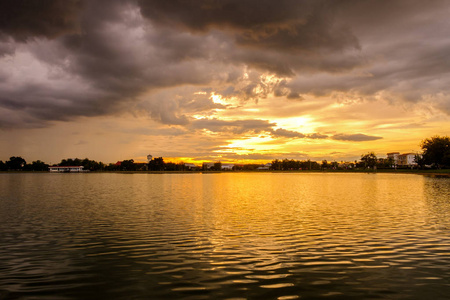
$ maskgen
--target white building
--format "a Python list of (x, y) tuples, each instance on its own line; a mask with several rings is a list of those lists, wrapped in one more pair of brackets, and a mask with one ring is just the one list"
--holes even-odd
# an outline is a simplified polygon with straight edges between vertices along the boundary
[[(206, 162), (204, 163), (203, 164), (203, 168), (204, 170), (208, 170), (212, 169), (215, 165), (217, 163), (211, 162)], [(221, 170), (232, 170), (234, 166), (234, 164), (221, 164)]]
[(234, 164), (222, 164), (221, 169), (224, 170), (232, 170), (234, 166)]
[(82, 169), (85, 167), (81, 166), (50, 166), (49, 169), (50, 172), (62, 173), (83, 172), (87, 172)]
[(397, 166), (399, 159), (399, 157), (400, 153), (398, 152), (393, 152), (391, 153), (387, 153), (387, 157), (393, 160), (395, 166), (396, 164)]
[(184, 163), (185, 168), (189, 169), (190, 170), (198, 168), (198, 166), (192, 163)]
[(258, 170), (268, 170), (272, 167), (272, 163), (267, 163), (263, 165), (261, 165), (261, 166), (256, 169)]
[(214, 168), (214, 163), (212, 162), (204, 162), (203, 164), (203, 168), (204, 170), (208, 170), (212, 168), (213, 166)]
[(398, 156), (398, 165), (401, 166), (413, 166), (417, 165), (417, 162), (415, 160), (415, 158), (416, 154), (412, 153), (406, 153)]

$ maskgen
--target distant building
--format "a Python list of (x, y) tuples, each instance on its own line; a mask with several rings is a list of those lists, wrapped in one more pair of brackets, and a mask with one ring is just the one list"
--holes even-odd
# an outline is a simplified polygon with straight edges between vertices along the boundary
[(397, 165), (399, 160), (399, 157), (400, 153), (398, 152), (394, 152), (390, 153), (387, 153), (387, 157), (388, 159), (392, 159), (394, 163), (394, 165)]
[(417, 162), (415, 160), (416, 153), (406, 153), (398, 156), (398, 165), (401, 166), (416, 166), (417, 164)]
[(71, 173), (76, 172), (74, 173), (81, 172), (88, 172), (83, 170), (84, 167), (82, 166), (50, 166), (49, 169), (50, 172), (61, 173)]
[(190, 170), (197, 169), (198, 167), (198, 166), (192, 163), (185, 163), (184, 165), (186, 169)]
[(208, 170), (214, 167), (214, 163), (212, 162), (204, 162), (203, 165), (202, 164), (204, 170)]
[(234, 166), (234, 164), (222, 164), (221, 169), (224, 170), (232, 170)]
[[(201, 166), (203, 166), (203, 170), (209, 170), (214, 168), (216, 163), (212, 162), (206, 162)], [(234, 166), (234, 164), (221, 164), (221, 170), (232, 170)]]
[(257, 168), (257, 170), (268, 170), (272, 167), (272, 163), (267, 163), (263, 165), (262, 165)]

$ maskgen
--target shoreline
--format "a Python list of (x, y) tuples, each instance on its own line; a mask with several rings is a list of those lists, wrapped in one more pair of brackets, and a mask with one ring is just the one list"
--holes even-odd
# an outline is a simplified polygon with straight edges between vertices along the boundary
[(438, 170), (392, 170), (383, 169), (379, 170), (265, 170), (219, 171), (204, 171), (200, 170), (196, 171), (97, 171), (87, 172), (51, 173), (48, 171), (0, 171), (0, 174), (7, 174), (30, 173), (39, 174), (43, 173), (47, 174), (96, 174), (107, 173), (130, 174), (211, 174), (234, 173), (289, 173), (293, 174), (310, 173), (355, 173), (378, 174), (407, 174), (437, 177), (441, 177), (450, 178), (450, 169)]

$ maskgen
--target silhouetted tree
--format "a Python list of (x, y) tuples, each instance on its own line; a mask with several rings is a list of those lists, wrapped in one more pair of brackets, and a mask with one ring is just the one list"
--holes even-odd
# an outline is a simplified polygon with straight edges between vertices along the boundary
[[(286, 159), (280, 160), (276, 159), (272, 161), (271, 171), (272, 170), (298, 170), (303, 169), (301, 170), (318, 169), (316, 170), (321, 169), (321, 165), (314, 161), (309, 160), (303, 161), (291, 159), (292, 160)], [(327, 167), (327, 163), (322, 166)], [(325, 162), (327, 161), (322, 161)]]
[(374, 152), (370, 152), (366, 154), (361, 156), (361, 160), (364, 164), (365, 167), (369, 167), (372, 168), (376, 166), (377, 162), (377, 158)]
[(98, 169), (96, 170), (100, 170), (103, 171), (106, 167), (106, 165), (102, 162), (98, 162)]
[(236, 166), (236, 164), (233, 168), (233, 170), (236, 170), (241, 169), (245, 171), (251, 171), (255, 170), (262, 165), (258, 164), (245, 164), (242, 166)]
[(450, 168), (450, 137), (446, 136), (441, 137), (439, 136), (433, 136), (435, 137), (428, 138), (422, 141), (421, 146), (423, 153), (423, 159), (424, 163), (428, 164), (433, 165), (438, 168)]
[(215, 162), (213, 168), (213, 169), (217, 171), (221, 171), (222, 167), (222, 163), (219, 161), (220, 162)]
[(148, 169), (151, 171), (162, 171), (165, 169), (165, 165), (164, 160), (162, 157), (157, 157), (159, 158), (153, 158), (148, 164)]
[(164, 170), (169, 171), (182, 171), (186, 168), (184, 168), (184, 163), (178, 163), (168, 162), (164, 164)]
[(136, 166), (133, 159), (129, 159), (131, 160), (126, 160), (122, 161), (120, 168), (123, 171), (134, 171), (136, 170)]
[(25, 165), (26, 165), (26, 160), (21, 157), (13, 157), (15, 156), (9, 158), (11, 159), (8, 161), (6, 161), (7, 169), (10, 170), (22, 170)]
[(83, 160), (78, 158), (72, 159), (73, 158), (69, 158), (67, 159), (62, 159), (60, 163), (58, 164), (61, 166), (83, 166), (84, 170), (95, 171), (100, 170), (104, 170), (106, 166), (102, 162), (98, 162), (94, 160), (91, 160), (87, 158), (83, 159)]
[(300, 169), (300, 161), (297, 161), (293, 159), (289, 160), (290, 159), (284, 159), (282, 162), (282, 169), (285, 170), (296, 170)]
[(72, 159), (73, 158), (69, 158), (67, 159), (62, 159), (60, 163), (58, 164), (61, 166), (81, 166), (82, 164), (82, 160), (78, 158)]
[(312, 162), (309, 160), (305, 161), (301, 161), (300, 164), (300, 168), (303, 170), (307, 170), (311, 169), (312, 165)]
[(119, 171), (120, 169), (120, 165), (116, 164), (118, 163), (113, 164), (115, 163), (111, 163), (107, 166), (105, 166), (105, 170), (110, 171)]
[(395, 161), (392, 157), (388, 157), (388, 158), (384, 160), (384, 167), (392, 168), (395, 165)]
[(272, 161), (272, 165), (271, 168), (273, 170), (281, 170), (282, 168), (282, 162), (280, 160), (276, 159)]
[(414, 160), (417, 164), (419, 168), (424, 168), (426, 164), (425, 158), (421, 155), (420, 154), (416, 154)]
[(38, 161), (34, 161), (30, 164), (26, 164), (24, 168), (24, 170), (29, 171), (48, 171), (48, 169), (49, 165), (44, 162), (37, 160)]
[(310, 163), (307, 163), (311, 165), (311, 170), (320, 170), (320, 166), (319, 163), (318, 163), (315, 161), (314, 161)]
[(0, 171), (7, 171), (8, 169), (7, 164), (2, 161), (0, 161)]

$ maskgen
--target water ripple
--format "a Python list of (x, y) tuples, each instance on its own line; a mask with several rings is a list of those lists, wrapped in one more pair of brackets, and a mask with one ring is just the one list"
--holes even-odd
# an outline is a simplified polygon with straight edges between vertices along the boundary
[(0, 174), (0, 188), (4, 191), (0, 198), (0, 299), (280, 299), (360, 299), (364, 298), (399, 299), (447, 299), (450, 292), (450, 184), (450, 180), (407, 175), (323, 174), (219, 174), (213, 175), (87, 174), (71, 176), (20, 174), (4, 176)]

